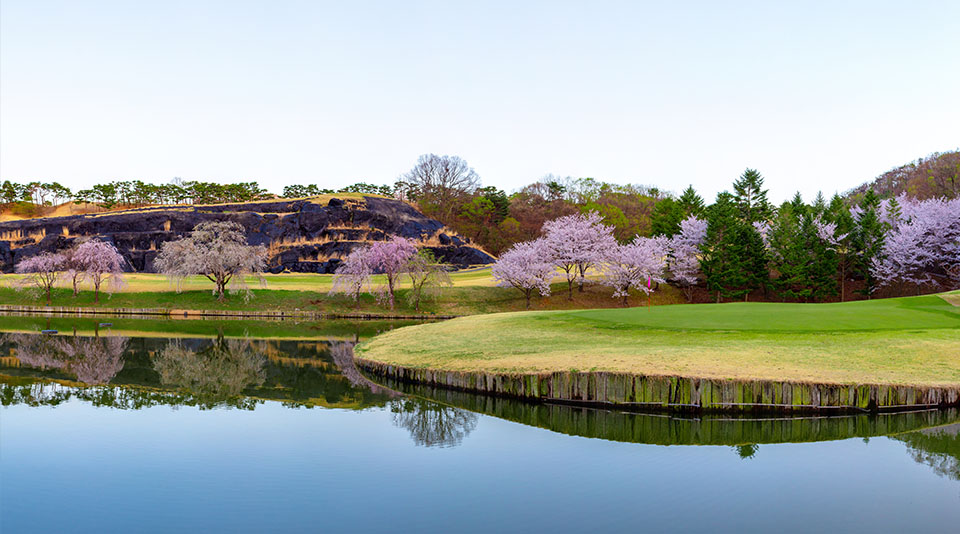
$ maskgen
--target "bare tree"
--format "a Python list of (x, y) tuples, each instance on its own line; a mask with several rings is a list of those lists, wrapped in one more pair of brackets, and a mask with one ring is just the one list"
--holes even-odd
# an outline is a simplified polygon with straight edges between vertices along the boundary
[(407, 189), (419, 203), (421, 208), (431, 212), (443, 221), (448, 221), (456, 211), (456, 198), (473, 193), (480, 184), (480, 178), (466, 161), (457, 156), (440, 156), (433, 154), (425, 154), (420, 156), (416, 165), (400, 179), (408, 185)]
[(202, 275), (217, 285), (213, 293), (223, 302), (225, 288), (243, 290), (249, 298), (250, 294), (244, 279), (246, 275), (253, 274), (259, 278), (261, 285), (266, 285), (262, 273), (266, 266), (266, 248), (262, 246), (253, 246), (247, 245), (243, 227), (237, 223), (222, 221), (207, 221), (196, 226), (190, 236), (164, 244), (156, 260), (157, 269), (176, 282), (178, 292), (182, 280), (188, 276)]

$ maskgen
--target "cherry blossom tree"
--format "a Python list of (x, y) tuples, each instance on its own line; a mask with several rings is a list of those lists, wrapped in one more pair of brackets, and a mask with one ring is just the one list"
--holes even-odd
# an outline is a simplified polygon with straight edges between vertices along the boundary
[(369, 290), (372, 280), (373, 269), (368, 247), (364, 246), (353, 250), (342, 262), (334, 274), (330, 294), (345, 293), (359, 305), (360, 294)]
[(413, 240), (396, 236), (388, 241), (379, 241), (371, 244), (367, 253), (367, 259), (374, 272), (385, 275), (386, 284), (377, 288), (377, 300), (382, 303), (388, 303), (391, 309), (395, 306), (395, 291), (401, 277), (408, 269), (410, 260), (417, 252), (417, 248)]
[(167, 275), (175, 283), (179, 293), (182, 280), (188, 276), (201, 275), (215, 283), (213, 294), (217, 295), (218, 300), (223, 301), (225, 289), (229, 286), (232, 290), (243, 290), (248, 299), (251, 295), (245, 281), (245, 276), (253, 274), (258, 277), (263, 287), (265, 283), (262, 273), (266, 266), (266, 248), (262, 246), (251, 246), (247, 244), (243, 227), (235, 222), (221, 221), (206, 221), (197, 225), (189, 236), (176, 241), (164, 243), (155, 263), (159, 271)]
[(654, 291), (654, 284), (664, 283), (670, 243), (670, 239), (662, 236), (651, 238), (637, 237), (630, 244), (618, 246), (608, 257), (604, 267), (602, 283), (614, 289), (613, 298), (622, 298), (622, 303), (625, 308), (628, 304), (629, 289), (633, 288), (649, 295)]
[(46, 252), (30, 257), (19, 262), (16, 267), (16, 272), (29, 275), (21, 279), (21, 284), (25, 286), (33, 286), (46, 295), (46, 304), (50, 305), (52, 300), (51, 291), (61, 275), (65, 267), (65, 259), (62, 254)]
[(585, 275), (588, 269), (601, 262), (606, 255), (617, 246), (612, 227), (602, 224), (602, 218), (596, 211), (585, 214), (577, 214), (561, 217), (545, 223), (542, 228), (544, 236), (544, 246), (551, 261), (564, 272), (568, 287), (568, 299), (573, 301), (573, 281), (579, 280), (578, 288), (582, 292)]
[(73, 297), (79, 296), (80, 286), (84, 278), (85, 273), (76, 256), (76, 250), (80, 243), (78, 243), (63, 252), (64, 260), (65, 275), (70, 279), (73, 293)]
[(901, 293), (906, 285), (915, 285), (918, 291), (924, 286), (952, 288), (960, 282), (960, 199), (949, 200), (936, 198), (919, 201), (903, 196), (891, 203), (896, 209), (896, 216), (887, 216), (892, 226), (884, 238), (882, 253), (871, 261), (871, 272), (881, 286), (899, 284)]
[(116, 247), (111, 244), (97, 240), (91, 240), (81, 244), (71, 253), (71, 268), (81, 270), (84, 274), (84, 278), (89, 279), (95, 291), (95, 303), (99, 303), (99, 295), (102, 284), (106, 281), (108, 290), (120, 289), (125, 283), (123, 275), (123, 267), (125, 260)]
[(688, 301), (692, 301), (692, 289), (698, 282), (700, 270), (700, 247), (706, 237), (707, 227), (707, 221), (691, 216), (680, 222), (680, 232), (673, 236), (669, 244), (670, 253), (669, 268), (673, 283), (682, 290)]
[(452, 281), (448, 273), (436, 260), (433, 254), (427, 248), (415, 254), (409, 259), (406, 271), (411, 283), (411, 290), (408, 294), (408, 299), (415, 309), (419, 312), (421, 299), (425, 297), (432, 297), (444, 287), (452, 286)]
[(537, 291), (543, 296), (548, 296), (550, 292), (550, 283), (556, 274), (556, 266), (551, 260), (549, 252), (542, 239), (518, 243), (502, 254), (498, 260), (492, 267), (492, 274), (499, 287), (513, 287), (522, 293), (526, 300), (526, 308), (529, 309), (533, 293)]

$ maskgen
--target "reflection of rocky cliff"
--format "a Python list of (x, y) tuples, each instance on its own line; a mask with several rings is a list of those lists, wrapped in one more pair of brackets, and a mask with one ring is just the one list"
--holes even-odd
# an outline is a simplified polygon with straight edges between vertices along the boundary
[(310, 200), (278, 201), (241, 204), (147, 208), (104, 214), (32, 219), (0, 223), (0, 267), (9, 272), (15, 263), (43, 251), (54, 251), (69, 247), (78, 238), (99, 236), (113, 243), (127, 259), (131, 270), (154, 273), (154, 260), (162, 243), (179, 238), (203, 220), (231, 220), (244, 226), (249, 244), (269, 246), (271, 271), (332, 272), (340, 259), (363, 242), (381, 240), (397, 235), (418, 240), (441, 260), (454, 265), (487, 264), (494, 259), (446, 231), (442, 223), (423, 215), (404, 202), (376, 197), (330, 199), (326, 204)]

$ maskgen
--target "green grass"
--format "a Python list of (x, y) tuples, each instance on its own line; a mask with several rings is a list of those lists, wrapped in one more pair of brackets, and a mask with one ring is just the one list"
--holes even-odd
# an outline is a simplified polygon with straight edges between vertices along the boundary
[(403, 328), (378, 336), (359, 347), (361, 357), (403, 366), (463, 371), (502, 372), (608, 371), (723, 379), (751, 379), (854, 384), (960, 385), (960, 310), (936, 295), (835, 304), (787, 304), (747, 303), (597, 310), (526, 312), (467, 317), (440, 323)]
[[(267, 289), (252, 289), (254, 298), (246, 301), (241, 294), (228, 295), (224, 302), (218, 302), (211, 292), (212, 283), (201, 277), (192, 277), (184, 282), (181, 293), (176, 293), (163, 276), (154, 274), (127, 274), (128, 284), (124, 290), (110, 295), (101, 294), (101, 303), (94, 305), (92, 292), (85, 289), (75, 298), (67, 287), (56, 288), (53, 293), (52, 306), (112, 308), (155, 308), (175, 310), (306, 310), (337, 314), (359, 313), (385, 315), (391, 314), (408, 315), (466, 315), (523, 310), (526, 304), (518, 291), (512, 289), (495, 287), (488, 268), (452, 273), (453, 287), (444, 289), (439, 299), (422, 301), (419, 313), (407, 302), (407, 283), (400, 284), (394, 311), (379, 305), (371, 295), (364, 295), (358, 304), (343, 295), (330, 295), (332, 275), (294, 274), (267, 275)], [(566, 299), (566, 284), (554, 284), (554, 296), (533, 300), (533, 309), (568, 309), (613, 307), (619, 305), (619, 301), (611, 297), (609, 289), (590, 285), (584, 293), (577, 293), (573, 302)], [(0, 275), (0, 304), (36, 306), (46, 304), (35, 290), (15, 290), (18, 275)], [(655, 294), (653, 304), (670, 304), (684, 300), (678, 291), (663, 285), (662, 290)], [(640, 297), (633, 297), (635, 303), (646, 302)], [(260, 286), (251, 280), (248, 286), (256, 288)]]

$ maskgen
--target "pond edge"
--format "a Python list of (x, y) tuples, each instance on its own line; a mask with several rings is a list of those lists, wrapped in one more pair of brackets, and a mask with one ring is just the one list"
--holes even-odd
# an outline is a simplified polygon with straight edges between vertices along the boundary
[(354, 362), (358, 368), (376, 377), (488, 395), (517, 398), (541, 402), (593, 406), (635, 411), (670, 412), (812, 413), (865, 413), (953, 407), (960, 406), (960, 385), (940, 387), (882, 384), (835, 384), (764, 380), (711, 379), (676, 376), (654, 376), (631, 373), (596, 371), (564, 371), (544, 373), (498, 373), (453, 371), (399, 366), (357, 357)]

